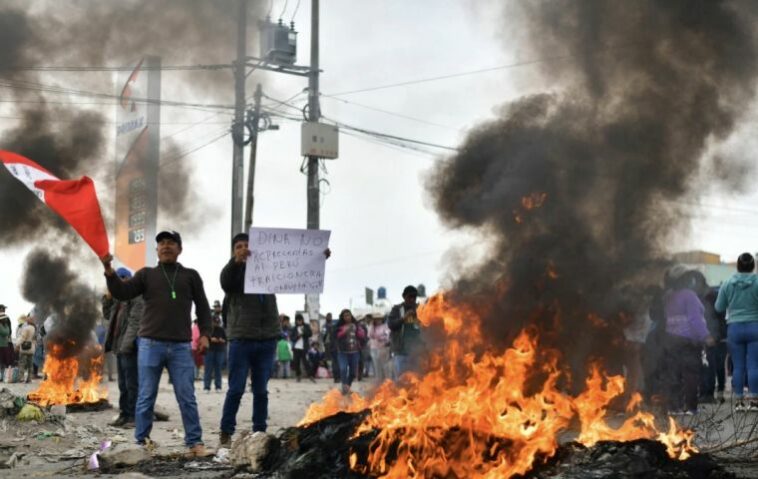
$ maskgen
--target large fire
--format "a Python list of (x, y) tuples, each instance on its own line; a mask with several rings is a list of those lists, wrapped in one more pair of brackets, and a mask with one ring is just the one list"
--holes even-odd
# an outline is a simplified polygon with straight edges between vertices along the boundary
[(46, 356), (43, 371), (46, 377), (40, 385), (38, 389), (28, 394), (28, 399), (35, 403), (43, 406), (52, 405), (64, 405), (90, 403), (96, 403), (107, 398), (107, 389), (101, 386), (103, 358), (104, 359), (100, 346), (96, 346), (97, 350), (90, 357), (87, 364), (80, 364), (80, 360), (75, 357), (62, 357), (63, 346), (58, 344), (52, 344)]
[(574, 397), (561, 390), (557, 353), (537, 350), (537, 333), (524, 330), (504, 352), (487, 351), (475, 355), (483, 343), (475, 312), (469, 307), (454, 304), (438, 294), (418, 310), (419, 319), (424, 326), (441, 325), (446, 333), (445, 353), (430, 352), (429, 371), (425, 376), (407, 375), (400, 384), (388, 381), (381, 385), (370, 400), (355, 394), (346, 399), (336, 390), (331, 391), (322, 402), (311, 406), (301, 424), (307, 424), (340, 411), (356, 412), (368, 409), (369, 414), (356, 434), (372, 430), (380, 431), (370, 447), (368, 461), (359, 463), (356, 453), (351, 458), (351, 465), (356, 471), (388, 478), (426, 477), (506, 478), (525, 473), (555, 453), (561, 440), (572, 439), (589, 447), (601, 440), (627, 441), (644, 438), (656, 439), (665, 444), (670, 456), (685, 460), (694, 450), (691, 432), (681, 430), (671, 419), (668, 432), (658, 432), (653, 414), (639, 410), (640, 397), (635, 393), (627, 406), (626, 418), (613, 426), (607, 420), (609, 404), (624, 392), (624, 377), (604, 375), (599, 366), (592, 367), (584, 392)]

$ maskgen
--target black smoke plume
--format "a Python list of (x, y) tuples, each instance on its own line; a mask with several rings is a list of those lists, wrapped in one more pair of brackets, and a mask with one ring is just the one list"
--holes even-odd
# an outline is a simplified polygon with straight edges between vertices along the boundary
[[(104, 2), (97, 0), (66, 0), (52, 3), (11, 0), (0, 4), (0, 110), (8, 126), (0, 137), (0, 147), (27, 156), (60, 177), (67, 179), (87, 175), (113, 182), (114, 160), (104, 157), (117, 99), (54, 93), (57, 88), (112, 94), (114, 89), (110, 72), (47, 72), (28, 68), (65, 66), (88, 67), (134, 65), (144, 55), (161, 55), (163, 65), (184, 65), (230, 63), (236, 56), (238, 2), (234, 0), (128, 0), (117, 2)], [(81, 355), (96, 321), (100, 316), (95, 293), (78, 282), (80, 269), (71, 267), (69, 262), (79, 258), (94, 259), (69, 226), (50, 211), (4, 169), (0, 169), (0, 242), (5, 247), (42, 243), (55, 237), (54, 248), (65, 250), (63, 255), (53, 255), (37, 249), (28, 255), (22, 290), (25, 298), (43, 310), (54, 312), (59, 323), (47, 340), (64, 347), (60, 354), (67, 356)], [(233, 99), (233, 72), (228, 70), (173, 72), (163, 74), (164, 97), (169, 90), (171, 99), (231, 104)], [(163, 223), (185, 222), (192, 217), (208, 217), (197, 212), (203, 203), (193, 194), (191, 169), (171, 165), (170, 188), (183, 194), (171, 194), (171, 209), (161, 208)], [(249, 1), (249, 50), (254, 53), (255, 19), (262, 17), (260, 1)], [(177, 146), (162, 146), (171, 153)], [(98, 188), (102, 198), (106, 188)]]
[[(96, 0), (66, 0), (42, 7), (42, 3), (10, 0), (0, 6), (0, 86), (5, 102), (0, 103), (0, 110), (9, 117), (19, 119), (16, 127), (0, 136), (0, 149), (12, 150), (29, 157), (61, 177), (96, 176), (98, 172), (114, 171), (112, 160), (105, 157), (106, 128), (115, 128), (108, 120), (112, 116), (116, 101), (54, 94), (50, 86), (110, 94), (114, 90), (110, 73), (47, 73), (27, 68), (43, 66), (119, 66), (132, 65), (145, 55), (160, 55), (164, 65), (184, 65), (230, 63), (235, 57), (238, 5), (237, 0), (128, 0), (121, 2), (103, 2)], [(0, 171), (0, 180), (4, 186), (0, 190), (0, 240), (7, 246), (53, 227), (67, 231), (65, 225), (32, 201), (22, 185), (14, 184), (8, 172)], [(163, 77), (164, 90), (175, 91), (173, 99), (231, 104), (233, 100), (233, 73), (229, 69), (218, 71), (170, 72)], [(178, 216), (163, 218), (164, 222), (187, 220), (186, 215), (201, 217), (196, 210), (202, 205), (193, 194), (174, 196), (170, 209), (162, 208), (163, 213)], [(255, 54), (255, 20), (262, 17), (262, 1), (249, 1), (248, 48)], [(192, 192), (191, 174), (174, 174), (172, 178), (171, 188)], [(106, 103), (99, 109), (75, 103)]]
[(101, 315), (97, 294), (90, 288), (79, 280), (79, 276), (69, 265), (68, 259), (63, 256), (56, 257), (44, 249), (36, 248), (30, 252), (26, 259), (24, 276), (22, 280), (22, 294), (26, 300), (36, 305), (36, 315), (35, 319), (38, 328), (42, 327), (46, 317), (52, 316), (54, 325), (46, 336), (46, 344), (57, 344), (57, 349), (47, 351), (61, 359), (81, 356), (83, 352), (97, 344), (96, 338), (92, 336), (95, 326)]
[[(758, 56), (755, 34), (758, 4), (750, 2), (663, 0), (655, 1), (551, 0), (518, 3), (530, 33), (529, 41), (535, 57), (548, 59), (541, 65), (544, 78), (553, 82), (555, 90), (523, 97), (502, 107), (500, 118), (475, 127), (463, 144), (459, 154), (447, 159), (428, 184), (443, 221), (453, 227), (477, 227), (493, 236), (492, 260), (458, 280), (454, 290), (463, 298), (496, 302), (484, 324), (491, 336), (507, 340), (528, 323), (538, 325), (542, 340), (561, 349), (580, 370), (591, 357), (611, 358), (620, 348), (625, 321), (641, 307), (640, 286), (659, 282), (668, 241), (686, 231), (689, 204), (704, 188), (700, 174), (710, 164), (710, 147), (730, 137), (754, 99)], [(711, 181), (732, 181), (734, 177), (724, 175)]]

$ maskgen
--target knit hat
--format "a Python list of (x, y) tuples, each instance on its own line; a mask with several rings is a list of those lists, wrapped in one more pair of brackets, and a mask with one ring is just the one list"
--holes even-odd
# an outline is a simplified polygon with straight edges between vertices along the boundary
[(127, 279), (132, 277), (132, 274), (130, 270), (124, 267), (120, 267), (116, 270), (116, 274), (122, 279)]

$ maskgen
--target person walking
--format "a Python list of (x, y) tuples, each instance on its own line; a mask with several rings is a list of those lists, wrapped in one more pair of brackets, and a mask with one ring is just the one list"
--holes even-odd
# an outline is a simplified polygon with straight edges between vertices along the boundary
[(11, 345), (12, 325), (10, 319), (7, 315), (5, 305), (0, 305), (0, 383), (6, 380), (10, 382), (12, 378), (5, 378), (6, 368), (11, 367), (14, 361), (14, 352)]
[(167, 368), (173, 383), (173, 388), (179, 407), (185, 432), (184, 439), (190, 457), (200, 457), (208, 455), (204, 446), (193, 382), (194, 366), (191, 351), (191, 309), (194, 302), (200, 332), (199, 351), (207, 349), (211, 332), (210, 308), (200, 275), (193, 269), (185, 267), (176, 260), (183, 251), (181, 235), (175, 231), (162, 231), (156, 235), (158, 266), (141, 268), (132, 278), (125, 280), (120, 279), (111, 265), (113, 257), (109, 255), (101, 258), (109, 291), (117, 300), (126, 301), (142, 295), (145, 307), (138, 333), (138, 375), (139, 389), (135, 415), (136, 422), (135, 437), (137, 444), (150, 446), (155, 404), (163, 368)]
[(307, 357), (307, 351), (312, 333), (310, 326), (305, 323), (303, 315), (298, 312), (295, 316), (295, 323), (290, 332), (290, 339), (292, 343), (293, 353), (293, 364), (297, 382), (300, 382), (304, 373), (312, 382), (316, 382), (308, 364)]
[[(754, 275), (755, 259), (751, 253), (743, 253), (737, 259), (737, 272), (721, 286), (715, 304), (715, 310), (720, 313), (726, 313), (728, 350), (733, 363), (732, 382), (732, 389), (735, 400), (735, 411), (758, 411), (758, 276)], [(746, 377), (748, 392), (745, 396), (745, 381)]]
[(221, 323), (221, 317), (214, 316), (212, 321), (213, 325), (210, 341), (210, 345), (205, 354), (204, 363), (204, 390), (209, 393), (211, 390), (211, 381), (213, 381), (216, 392), (220, 393), (222, 389), (222, 378), (221, 371), (226, 349), (226, 335)]
[[(135, 427), (135, 413), (139, 387), (138, 376), (137, 336), (144, 310), (144, 303), (141, 297), (126, 301), (117, 301), (107, 292), (102, 300), (103, 314), (108, 321), (109, 326), (104, 341), (104, 349), (106, 353), (115, 354), (119, 392), (119, 415), (110, 425), (114, 427)], [(127, 280), (133, 276), (127, 268), (117, 268), (116, 273), (120, 279)]]
[(19, 319), (19, 329), (17, 333), (17, 344), (16, 346), (19, 359), (19, 369), (20, 377), (25, 377), (24, 382), (31, 383), (33, 376), (33, 358), (36, 346), (35, 337), (35, 328), (29, 317), (22, 315)]
[(388, 365), (390, 353), (389, 347), (390, 339), (390, 330), (382, 316), (375, 316), (371, 319), (371, 323), (368, 328), (368, 332), (370, 355), (375, 373), (375, 380), (377, 384), (381, 384), (387, 379), (389, 379), (388, 369)]
[(711, 346), (714, 342), (707, 329), (704, 314), (704, 307), (697, 295), (692, 289), (695, 285), (693, 275), (682, 265), (677, 265), (669, 269), (666, 280), (667, 288), (664, 298), (666, 323), (665, 335), (663, 340), (665, 369), (664, 377), (668, 410), (670, 414), (678, 414), (693, 415), (697, 413), (699, 380), (702, 353), (704, 344)]
[(345, 396), (350, 393), (352, 382), (356, 378), (358, 371), (361, 345), (361, 341), (365, 338), (365, 333), (363, 329), (359, 327), (354, 317), (349, 309), (344, 309), (340, 313), (336, 327), (336, 333), (338, 352), (338, 358), (340, 365), (342, 392)]

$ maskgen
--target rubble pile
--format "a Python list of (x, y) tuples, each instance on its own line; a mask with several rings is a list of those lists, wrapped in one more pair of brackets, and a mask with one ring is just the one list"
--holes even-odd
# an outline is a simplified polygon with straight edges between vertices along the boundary
[[(355, 479), (374, 477), (356, 472), (366, 459), (371, 443), (379, 431), (372, 431), (355, 436), (356, 430), (366, 415), (366, 411), (359, 413), (339, 413), (306, 426), (286, 429), (277, 437), (260, 433), (242, 436), (233, 444), (231, 457), (238, 470), (256, 473), (255, 477), (277, 479), (294, 478), (323, 479), (338, 477)], [(670, 458), (663, 444), (653, 440), (642, 439), (628, 442), (602, 441), (589, 448), (573, 442), (561, 445), (555, 455), (536, 465), (534, 469), (520, 479), (609, 479), (613, 478), (690, 479), (726, 479), (735, 478), (707, 454), (696, 454), (684, 461)], [(354, 455), (357, 467), (350, 468), (350, 455)], [(496, 443), (498, 438), (489, 438)], [(389, 463), (393, 457), (387, 457)]]

